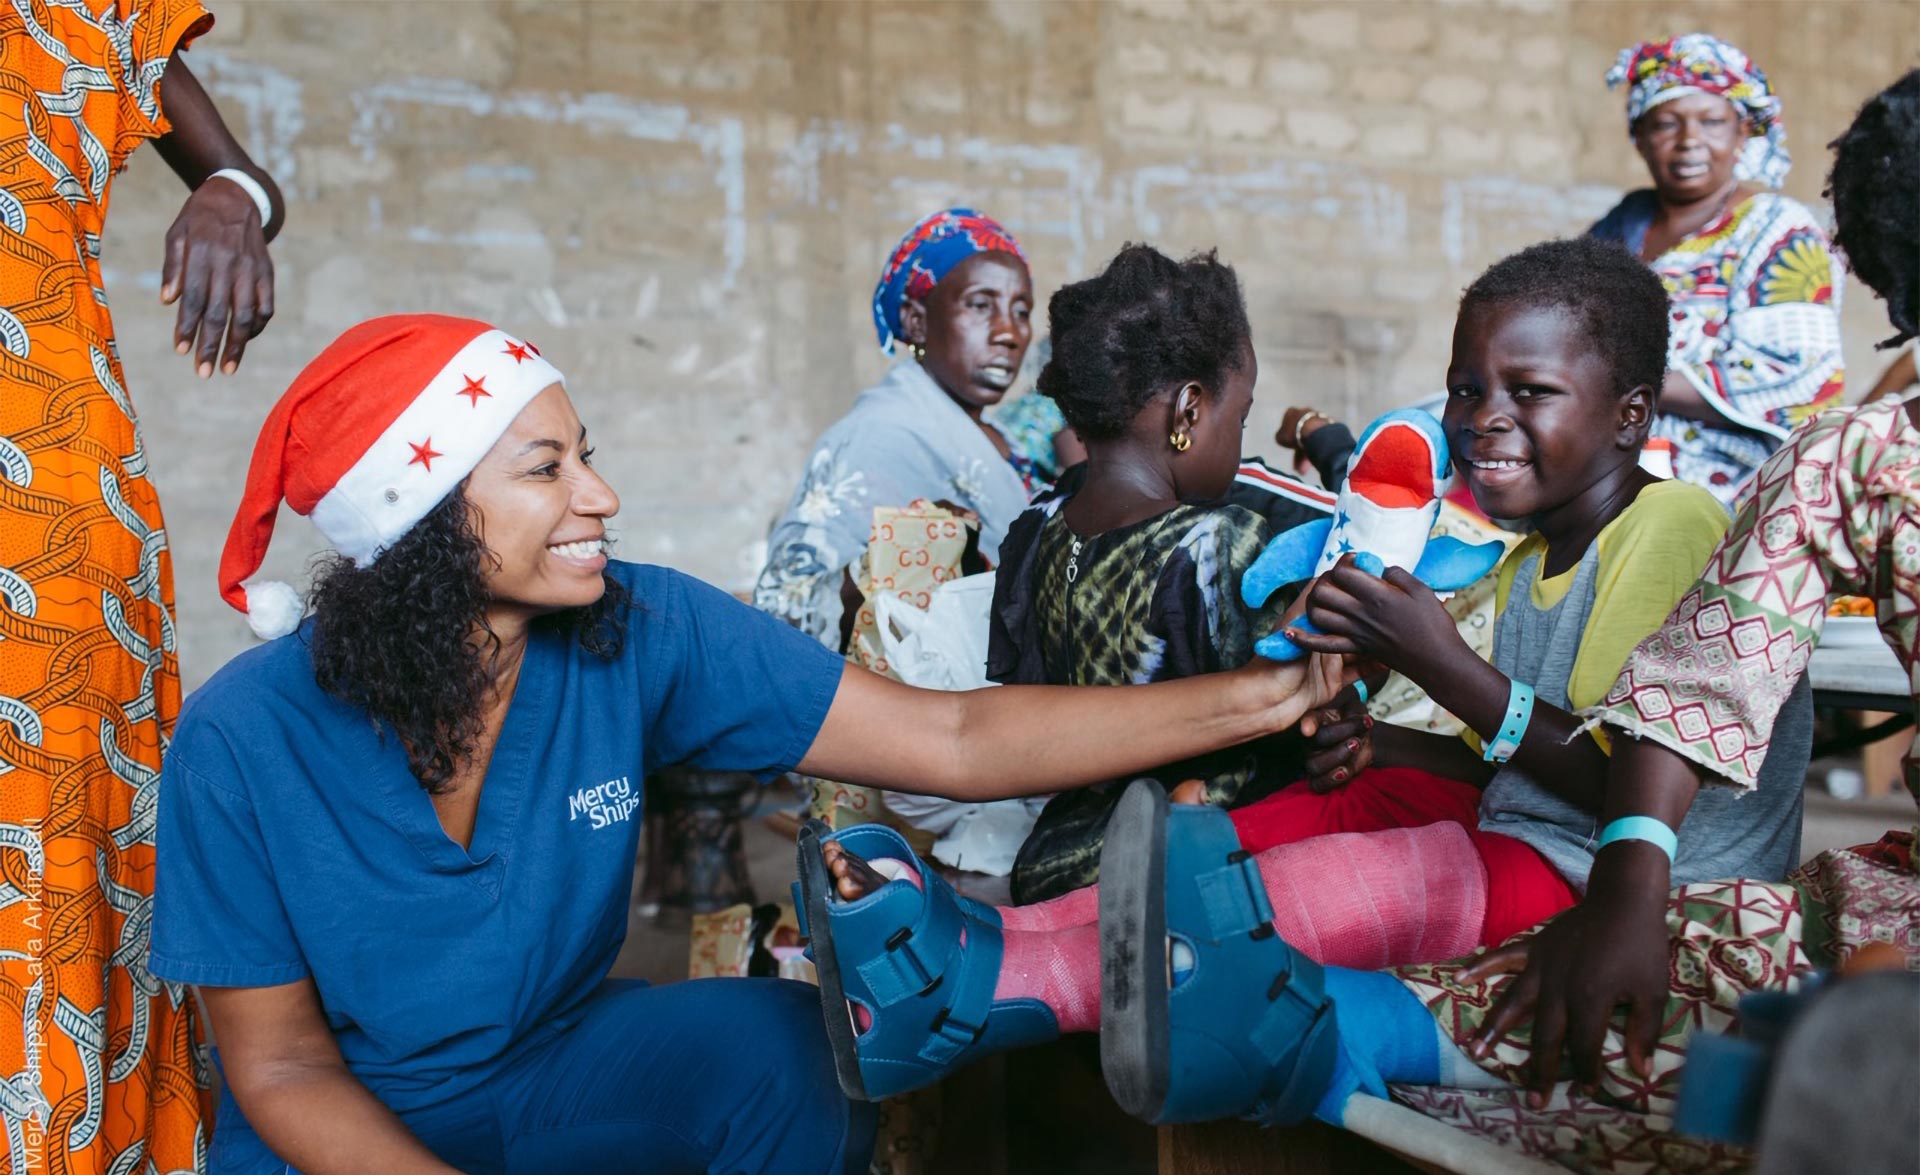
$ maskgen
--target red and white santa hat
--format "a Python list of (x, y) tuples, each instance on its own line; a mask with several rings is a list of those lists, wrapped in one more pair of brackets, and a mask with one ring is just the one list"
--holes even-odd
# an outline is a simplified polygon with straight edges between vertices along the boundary
[(474, 469), (529, 401), (565, 378), (530, 344), (479, 321), (417, 313), (373, 319), (350, 329), (304, 368), (270, 414), (256, 443), (243, 495), (218, 567), (222, 597), (248, 616), (253, 631), (265, 640), (292, 633), (304, 614), (304, 604), (291, 586), (274, 581), (246, 582), (262, 565), (281, 500), (312, 521), (334, 548), (363, 568), (417, 524)]

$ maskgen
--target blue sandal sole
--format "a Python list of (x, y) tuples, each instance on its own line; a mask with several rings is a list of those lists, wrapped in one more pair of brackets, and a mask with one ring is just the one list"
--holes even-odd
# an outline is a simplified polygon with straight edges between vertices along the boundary
[(827, 932), (832, 881), (823, 856), (824, 843), (833, 833), (820, 820), (807, 820), (797, 838), (798, 875), (809, 928), (812, 954), (818, 976), (824, 1024), (833, 1050), (838, 1081), (844, 1095), (853, 1101), (870, 1101), (861, 1072), (853, 1014), (842, 983), (832, 935)]
[(1101, 955), (1101, 1014), (1100, 1045), (1103, 1073), (1114, 1100), (1130, 1115), (1150, 1122), (1158, 1119), (1165, 1105), (1170, 1073), (1169, 966), (1166, 951), (1165, 879), (1167, 800), (1160, 786), (1142, 781), (1125, 790), (1107, 826), (1101, 858), (1099, 908)]

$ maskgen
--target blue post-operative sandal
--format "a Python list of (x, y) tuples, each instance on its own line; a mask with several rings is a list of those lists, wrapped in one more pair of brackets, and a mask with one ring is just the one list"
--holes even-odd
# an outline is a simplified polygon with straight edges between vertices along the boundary
[[(1240, 846), (1230, 818), (1220, 808), (1169, 804), (1158, 784), (1142, 779), (1125, 791), (1108, 825), (1100, 866), (1100, 932), (1102, 959), (1101, 1055), (1107, 1085), (1123, 1110), (1159, 1125), (1242, 1116), (1270, 1125), (1297, 1123), (1311, 1115), (1332, 1078), (1338, 1052), (1338, 1032), (1319, 964), (1290, 947), (1278, 934), (1257, 864)], [(1191, 950), (1191, 968), (1175, 976), (1173, 958), (1176, 939)]]
[[(1003, 953), (1001, 920), (993, 908), (959, 895), (927, 865), (917, 859), (901, 835), (881, 825), (862, 825), (833, 833), (820, 821), (807, 821), (798, 838), (799, 878), (796, 905), (818, 974), (824, 1015), (842, 1091), (851, 1099), (874, 1101), (934, 1084), (956, 1068), (993, 1053), (1056, 1039), (1060, 1033), (1053, 1011), (1036, 999), (993, 1001)], [(837, 898), (822, 851), (827, 840), (835, 840), (862, 859), (889, 858), (914, 865), (922, 886), (895, 879), (854, 902)], [(856, 1003), (872, 1017), (866, 1031), (859, 1031), (853, 1015)]]

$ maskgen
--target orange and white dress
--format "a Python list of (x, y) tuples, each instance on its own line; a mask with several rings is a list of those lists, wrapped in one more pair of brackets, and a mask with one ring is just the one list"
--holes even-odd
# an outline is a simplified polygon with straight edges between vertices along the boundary
[(0, 1171), (73, 1174), (203, 1169), (210, 1114), (207, 1077), (189, 992), (153, 978), (147, 967), (159, 768), (179, 705), (171, 574), (165, 530), (113, 336), (98, 256), (111, 180), (137, 145), (166, 131), (158, 87), (172, 52), (213, 23), (196, 0), (17, 0), (0, 8), (0, 1125)]

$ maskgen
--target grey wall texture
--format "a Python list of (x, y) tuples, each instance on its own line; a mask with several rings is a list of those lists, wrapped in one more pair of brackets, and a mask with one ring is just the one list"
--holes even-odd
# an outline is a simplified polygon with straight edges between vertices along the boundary
[[(261, 419), (302, 364), (351, 323), (410, 309), (472, 315), (531, 336), (565, 372), (623, 505), (620, 554), (679, 567), (730, 589), (751, 582), (767, 525), (784, 504), (812, 439), (884, 368), (867, 315), (871, 288), (890, 245), (919, 216), (949, 203), (973, 204), (1006, 222), (1030, 250), (1038, 295), (1095, 269), (1125, 240), (1147, 240), (1173, 252), (1218, 246), (1245, 282), (1262, 366), (1249, 447), (1269, 437), (1285, 404), (1303, 401), (1359, 419), (1440, 387), (1458, 291), (1490, 260), (1536, 239), (1579, 232), (1644, 175), (1625, 135), (1621, 98), (1600, 81), (1620, 46), (1702, 28), (1736, 42), (1763, 64), (1784, 97), (1796, 166), (1787, 191), (1818, 207), (1830, 140), (1868, 95), (1920, 61), (1920, 0), (1609, 3), (1566, 0), (1107, 0), (603, 2), (214, 2), (218, 25), (187, 57), (244, 141), (289, 196), (289, 227), (275, 247), (279, 315), (235, 377), (201, 382), (169, 347), (172, 313), (157, 304), (161, 241), (184, 193), (156, 154), (143, 150), (115, 186), (104, 259), (124, 358), (170, 528), (185, 684), (190, 690), (252, 639), (215, 593), (215, 566)], [(1856, 397), (1880, 372), (1884, 318), (1863, 288), (1846, 291), (1849, 378)], [(301, 583), (318, 534), (285, 511), (267, 573)]]

